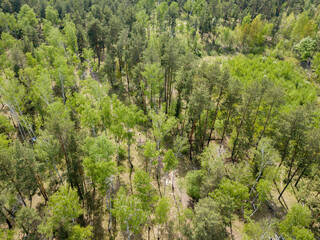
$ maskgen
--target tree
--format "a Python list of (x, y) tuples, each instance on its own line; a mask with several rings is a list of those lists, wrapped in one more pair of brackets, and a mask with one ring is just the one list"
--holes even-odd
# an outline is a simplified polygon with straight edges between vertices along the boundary
[(192, 239), (198, 240), (213, 239), (227, 239), (227, 234), (226, 229), (224, 225), (223, 218), (219, 212), (219, 207), (217, 203), (211, 198), (207, 197), (199, 200), (195, 208), (195, 215), (192, 220), (193, 224), (193, 230)]
[(156, 189), (151, 185), (152, 180), (150, 176), (148, 173), (142, 170), (137, 170), (134, 176), (134, 181), (133, 179), (135, 189), (135, 193), (134, 195), (141, 201), (142, 207), (142, 208), (145, 212), (147, 216), (148, 234), (148, 238), (150, 237), (151, 221), (151, 217), (154, 210), (155, 205), (158, 199), (158, 194), (157, 196)]
[(200, 170), (196, 170), (192, 171), (189, 171), (185, 177), (186, 191), (189, 196), (196, 200), (200, 198), (201, 196), (201, 188), (204, 176), (202, 171)]
[(19, 27), (22, 31), (23, 35), (27, 36), (30, 40), (31, 39), (35, 47), (38, 43), (38, 34), (37, 30), (38, 20), (32, 8), (30, 8), (30, 6), (26, 4), (24, 4), (21, 8), (17, 16), (18, 21), (18, 25)]
[(19, 225), (22, 226), (22, 227), (27, 234), (28, 237), (32, 239), (34, 238), (35, 239), (39, 237), (40, 237), (38, 231), (38, 226), (40, 225), (41, 221), (42, 220), (38, 214), (35, 210), (36, 209), (26, 207), (22, 207), (19, 211), (16, 216), (16, 219)]
[(83, 167), (78, 156), (78, 147), (77, 143), (81, 143), (76, 141), (75, 124), (71, 119), (70, 114), (70, 109), (60, 101), (55, 101), (48, 106), (47, 111), (47, 115), (45, 118), (45, 126), (51, 136), (52, 134), (59, 143), (59, 151), (63, 156), (66, 163), (67, 173), (67, 179), (72, 188), (77, 188), (80, 198), (83, 198), (84, 189), (83, 180)]
[(53, 26), (57, 26), (60, 22), (59, 15), (58, 11), (51, 6), (49, 5), (45, 10), (46, 20), (48, 20)]
[(141, 73), (145, 80), (145, 82), (141, 82), (141, 88), (145, 91), (145, 95), (149, 97), (149, 101), (151, 106), (151, 109), (153, 109), (157, 112), (157, 108), (156, 97), (158, 97), (160, 102), (160, 94), (162, 89), (163, 81), (163, 77), (162, 70), (159, 63), (154, 63), (152, 64), (147, 64), (145, 67), (145, 71)]
[(307, 37), (314, 37), (316, 26), (315, 22), (311, 19), (309, 19), (307, 12), (302, 12), (298, 17), (293, 28), (291, 36), (294, 42), (298, 42)]
[(214, 191), (211, 195), (218, 205), (222, 216), (223, 216), (223, 222), (230, 227), (231, 233), (232, 236), (232, 215), (236, 210), (240, 210), (244, 211), (246, 207), (246, 201), (249, 197), (249, 189), (241, 183), (227, 179), (223, 179), (219, 188)]
[(83, 163), (87, 172), (88, 176), (90, 176), (93, 182), (94, 186), (97, 184), (100, 191), (105, 194), (108, 194), (108, 190), (112, 183), (112, 178), (117, 172), (116, 163), (112, 159), (115, 152), (115, 148), (113, 144), (105, 135), (101, 135), (95, 139), (91, 138), (87, 138), (85, 146), (87, 153), (88, 154)]
[(245, 223), (244, 230), (244, 236), (243, 236), (245, 240), (260, 239), (262, 239), (271, 238), (275, 236), (275, 231), (277, 224), (274, 220), (266, 218), (265, 219), (258, 221), (252, 221), (246, 224)]
[(159, 224), (158, 229), (158, 239), (160, 239), (160, 225), (163, 224), (167, 223), (168, 219), (168, 214), (170, 210), (171, 206), (170, 207), (169, 199), (165, 197), (164, 197), (160, 199), (155, 210), (155, 222)]
[(133, 183), (134, 181), (134, 186), (136, 191), (135, 196), (139, 198), (142, 204), (144, 211), (150, 211), (155, 203), (157, 199), (157, 196), (153, 187), (151, 183), (152, 182), (152, 178), (148, 175), (148, 173), (142, 170), (137, 170), (135, 173)]
[(167, 179), (167, 176), (169, 172), (174, 170), (177, 166), (178, 165), (178, 161), (175, 156), (172, 150), (173, 149), (169, 149), (165, 155), (163, 161), (164, 165), (165, 179), (164, 187), (164, 191), (163, 195), (165, 196), (165, 192)]
[(217, 188), (219, 187), (221, 181), (224, 177), (226, 174), (225, 166), (224, 165), (223, 160), (225, 156), (221, 153), (219, 147), (217, 146), (211, 147), (211, 146), (205, 148), (200, 157), (201, 164), (201, 168), (204, 172), (202, 183), (200, 190), (202, 196), (206, 196)]
[(303, 206), (299, 204), (294, 204), (290, 209), (284, 220), (279, 224), (279, 228), (281, 233), (284, 237), (288, 238), (301, 239), (314, 239), (314, 237), (310, 230), (308, 228), (311, 221), (311, 213), (307, 206)]
[(179, 11), (179, 7), (177, 2), (171, 2), (171, 3), (168, 9), (168, 21), (169, 25), (171, 28), (171, 32), (173, 36), (175, 36), (175, 32), (176, 20), (178, 17)]
[(46, 238), (51, 238), (57, 235), (59, 237), (66, 238), (73, 230), (75, 220), (82, 214), (83, 214), (83, 210), (80, 205), (77, 193), (75, 190), (69, 189), (65, 186), (61, 186), (57, 192), (51, 196), (45, 211), (46, 212), (44, 221), (39, 227), (39, 232), (43, 234)]
[[(165, 112), (164, 113), (162, 109), (157, 115), (152, 109), (149, 113), (152, 120), (152, 129), (153, 135), (155, 139), (157, 147), (157, 151), (160, 151), (160, 144), (163, 140), (168, 134), (176, 124), (176, 119), (173, 117), (168, 117), (167, 119)], [(160, 182), (160, 155), (158, 155), (157, 177), (158, 184), (160, 189), (159, 180)]]
[(96, 55), (98, 59), (98, 67), (100, 67), (101, 57), (101, 55), (104, 43), (103, 40), (103, 32), (101, 24), (99, 20), (93, 18), (89, 23), (88, 25), (88, 29), (87, 33), (89, 42), (91, 47), (93, 48)]
[(82, 227), (79, 225), (75, 225), (72, 229), (70, 236), (69, 235), (68, 240), (80, 240), (78, 239), (84, 240), (88, 240), (92, 239), (93, 234), (92, 230), (93, 230), (92, 226)]
[(77, 33), (75, 25), (73, 22), (67, 22), (64, 28), (65, 35), (66, 41), (66, 45), (67, 45), (69, 49), (73, 51), (73, 53), (78, 54), (78, 48), (77, 37), (76, 33)]
[(309, 37), (305, 37), (307, 38), (303, 38), (299, 43), (294, 46), (294, 50), (297, 52), (299, 60), (302, 61), (306, 61), (310, 59), (313, 55), (314, 52), (316, 48), (316, 41)]
[[(272, 145), (271, 140), (269, 139), (263, 138), (265, 139), (262, 139), (257, 147), (255, 154), (254, 169), (253, 168), (254, 175), (256, 178), (250, 191), (250, 195), (252, 193), (255, 188), (257, 183), (257, 191), (259, 195), (259, 199), (262, 200), (268, 200), (269, 198), (271, 188), (267, 186), (271, 186), (272, 184), (271, 180), (275, 180), (273, 179), (265, 179), (269, 175), (264, 173), (273, 170), (269, 169), (280, 160), (279, 155)], [(264, 175), (266, 177), (260, 181), (260, 180)]]
[[(144, 156), (146, 156), (149, 160), (149, 175), (150, 177), (152, 167), (153, 159), (157, 157), (158, 157), (159, 153), (160, 152), (156, 150), (156, 144), (155, 142), (147, 141), (145, 145), (144, 146)], [(146, 164), (147, 166), (147, 163)]]
[(312, 68), (317, 76), (318, 79), (320, 76), (320, 53), (318, 52), (317, 52), (314, 57), (312, 64)]
[(251, 17), (252, 16), (248, 15), (243, 19), (241, 26), (237, 26), (236, 30), (240, 47), (240, 48), (245, 50), (246, 51), (250, 51), (254, 53), (259, 52), (261, 52), (266, 41), (268, 37), (271, 33), (273, 26), (273, 24), (269, 24), (267, 21), (263, 21), (261, 18), (261, 14), (258, 14), (251, 22)]
[(133, 196), (127, 196), (126, 190), (122, 186), (117, 193), (117, 198), (115, 199), (113, 213), (117, 218), (120, 223), (121, 230), (125, 232), (128, 239), (129, 240), (133, 234), (138, 234), (141, 230), (143, 226), (147, 219), (147, 215), (143, 210), (141, 201), (137, 197)]

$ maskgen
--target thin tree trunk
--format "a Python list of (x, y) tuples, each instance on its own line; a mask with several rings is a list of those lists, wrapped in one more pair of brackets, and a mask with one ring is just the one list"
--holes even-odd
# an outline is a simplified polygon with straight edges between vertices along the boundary
[(241, 120), (240, 124), (238, 128), (237, 133), (233, 146), (232, 151), (231, 158), (234, 164), (235, 161), (235, 158), (236, 148), (240, 133), (242, 126), (244, 122), (244, 120), (247, 114), (247, 111), (249, 107), (249, 103), (251, 102), (251, 98), (250, 98), (248, 103), (246, 107), (242, 117)]
[(267, 118), (265, 122), (264, 127), (261, 133), (260, 134), (260, 135), (255, 145), (256, 146), (256, 150), (257, 148), (259, 143), (263, 136), (267, 126), (273, 107), (273, 103), (270, 107)]
[(164, 187), (164, 191), (163, 196), (165, 196), (166, 189), (166, 185), (167, 177), (168, 173), (166, 171), (165, 176)]
[[(160, 153), (158, 156), (158, 160), (157, 173), (157, 177), (156, 175), (157, 179), (158, 187), (160, 196), (162, 196), (160, 186), (161, 188), (160, 183)], [(160, 141), (157, 141), (157, 151), (161, 150), (160, 149)]]
[(220, 144), (222, 145), (222, 143), (223, 143), (226, 132), (229, 122), (229, 121), (231, 114), (232, 110), (231, 108), (228, 112), (228, 114), (226, 122), (224, 126), (223, 135), (222, 133), (221, 142)]
[(166, 108), (165, 112), (167, 115), (167, 69), (165, 72), (164, 87), (164, 92), (165, 90), (164, 95), (164, 99), (165, 97), (164, 101), (166, 104)]
[(230, 231), (231, 239), (233, 240), (234, 239), (232, 225), (232, 221), (230, 221)]
[(59, 68), (59, 77), (61, 84), (61, 88), (63, 100), (64, 106), (66, 102), (64, 90), (63, 78), (61, 77), (61, 73)]
[(286, 185), (280, 194), (278, 198), (279, 202), (280, 200), (280, 199), (287, 188), (291, 182), (293, 178), (299, 169), (300, 167), (299, 165), (292, 175), (288, 181)]
[(130, 81), (129, 76), (127, 63), (127, 59), (125, 63), (126, 76), (127, 80), (127, 84), (128, 98), (129, 99), (130, 86), (129, 85)]
[(313, 160), (318, 154), (318, 152), (316, 152), (312, 159), (312, 160), (310, 160), (306, 167), (305, 167), (299, 176), (295, 184), (295, 186), (296, 188), (300, 180), (304, 174), (306, 170), (313, 162)]
[(26, 203), (25, 202), (22, 194), (20, 190), (16, 184), (14, 180), (6, 167), (2, 164), (1, 163), (2, 167), (6, 173), (7, 175), (10, 179), (12, 183), (16, 189), (25, 207), (27, 207)]
[(252, 126), (250, 133), (251, 131), (251, 133), (249, 137), (249, 145), (251, 142), (254, 134), (255, 126), (255, 125), (259, 111), (262, 99), (263, 99), (262, 95), (259, 100), (258, 106), (255, 114), (254, 119)]
[(196, 119), (193, 123), (192, 128), (189, 139), (190, 144), (189, 157), (191, 161), (192, 159), (192, 139), (195, 127), (196, 121)]
[(211, 129), (210, 128), (209, 140), (208, 138), (207, 146), (209, 146), (209, 145), (213, 131), (214, 131), (216, 119), (218, 114), (218, 111), (222, 96), (223, 90), (222, 92), (222, 88), (219, 93), (218, 102), (217, 100), (216, 108), (214, 114), (214, 116)]

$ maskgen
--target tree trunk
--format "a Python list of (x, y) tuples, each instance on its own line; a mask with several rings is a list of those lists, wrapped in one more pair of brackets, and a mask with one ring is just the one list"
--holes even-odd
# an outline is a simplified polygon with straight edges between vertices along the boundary
[(193, 123), (192, 128), (189, 139), (190, 144), (190, 148), (189, 153), (190, 160), (192, 160), (192, 139), (195, 127), (196, 121), (196, 119)]
[(168, 173), (166, 171), (165, 176), (164, 187), (164, 191), (163, 196), (165, 196), (166, 189), (166, 185), (167, 177)]
[(297, 168), (290, 178), (289, 180), (288, 178), (288, 181), (286, 185), (280, 194), (278, 198), (279, 202), (280, 200), (280, 199), (285, 191), (287, 187), (288, 187), (291, 182), (293, 178), (299, 169), (300, 167), (299, 165)]
[[(158, 185), (159, 193), (162, 198), (161, 190), (160, 187), (161, 187), (160, 184), (160, 179), (161, 181), (160, 176), (160, 153), (158, 156), (158, 160), (157, 173), (157, 177), (156, 175)], [(160, 141), (157, 141), (157, 151), (160, 151)]]
[(220, 143), (222, 146), (222, 142), (223, 143), (226, 132), (229, 122), (229, 121), (231, 114), (232, 110), (231, 108), (228, 112), (228, 114), (226, 122), (224, 126), (224, 128), (221, 139), (221, 143)]
[(259, 143), (263, 136), (267, 126), (273, 107), (273, 103), (270, 107), (267, 118), (265, 122), (264, 127), (255, 145), (256, 146), (256, 150), (257, 148)]
[(126, 59), (125, 66), (126, 76), (127, 80), (127, 84), (128, 98), (129, 98), (130, 87), (129, 84), (130, 80), (129, 79), (129, 75), (128, 70), (127, 61)]
[(305, 165), (305, 167), (299, 176), (295, 184), (295, 186), (296, 188), (300, 180), (304, 174), (307, 168), (312, 164), (314, 159), (318, 154), (318, 152), (316, 152), (312, 159), (311, 159), (307, 165), (306, 167)]
[(262, 99), (263, 99), (262, 95), (259, 100), (258, 106), (255, 114), (254, 119), (250, 133), (249, 140), (249, 145), (251, 144), (253, 136), (254, 136), (255, 125), (259, 111)]
[(10, 179), (12, 183), (16, 189), (19, 195), (24, 206), (27, 207), (26, 203), (25, 202), (22, 194), (20, 190), (16, 184), (14, 180), (6, 167), (2, 164), (1, 163), (2, 167), (6, 173), (7, 175)]
[(165, 72), (164, 87), (164, 99), (165, 97), (164, 102), (166, 103), (166, 107), (165, 112), (167, 115), (167, 69)]
[(237, 131), (237, 133), (233, 146), (232, 151), (231, 158), (234, 164), (235, 161), (235, 158), (236, 148), (240, 133), (242, 126), (244, 122), (244, 120), (247, 114), (247, 111), (249, 107), (250, 101), (251, 103), (251, 99), (250, 97), (248, 104), (246, 106), (245, 110), (241, 119), (241, 121)]
[(217, 117), (219, 107), (222, 96), (222, 88), (219, 93), (219, 96), (217, 101), (216, 108), (214, 114), (214, 116), (211, 129), (210, 130), (209, 138), (207, 144), (208, 147), (209, 145), (213, 131), (214, 131), (216, 119)]

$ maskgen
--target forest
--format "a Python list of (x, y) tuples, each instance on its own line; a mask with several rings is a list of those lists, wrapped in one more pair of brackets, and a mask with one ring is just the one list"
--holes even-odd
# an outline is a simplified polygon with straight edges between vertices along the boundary
[(320, 238), (320, 0), (0, 0), (0, 239), (49, 240), (122, 240), (174, 240), (315, 240)]

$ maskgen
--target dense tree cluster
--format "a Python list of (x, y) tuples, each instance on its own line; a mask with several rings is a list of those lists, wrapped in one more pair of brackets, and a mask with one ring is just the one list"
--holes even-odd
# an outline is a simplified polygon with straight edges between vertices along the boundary
[(159, 1), (149, 0), (56, 0), (52, 1), (0, 0), (0, 239), (203, 239), (254, 239), (319, 239), (320, 217), (320, 125), (319, 87), (320, 71), (320, 1), (198, 0)]

